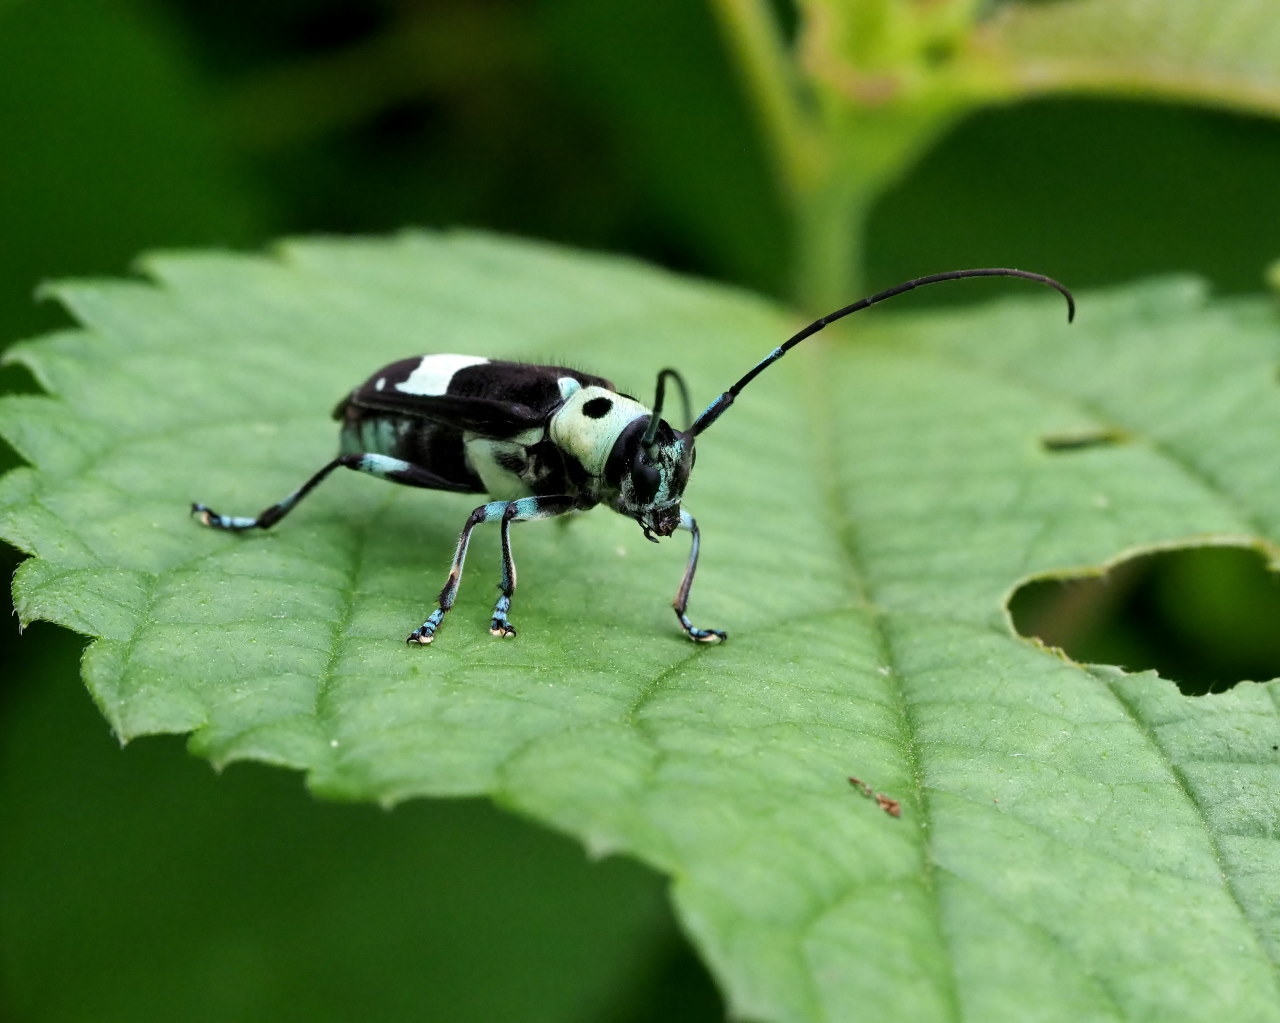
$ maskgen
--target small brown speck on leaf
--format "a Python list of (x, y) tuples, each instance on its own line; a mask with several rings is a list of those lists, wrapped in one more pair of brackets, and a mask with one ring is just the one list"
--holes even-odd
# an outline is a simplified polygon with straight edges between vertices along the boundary
[(856, 777), (848, 776), (848, 783), (858, 790), (860, 794), (869, 799), (873, 799), (881, 810), (898, 819), (901, 815), (901, 806), (900, 801), (893, 799), (882, 793), (875, 792), (867, 783)]

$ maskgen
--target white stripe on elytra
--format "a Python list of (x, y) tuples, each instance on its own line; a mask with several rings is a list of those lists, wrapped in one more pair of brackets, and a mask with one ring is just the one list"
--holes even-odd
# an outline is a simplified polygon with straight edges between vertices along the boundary
[(459, 371), (468, 367), (488, 363), (489, 359), (474, 356), (451, 354), (437, 354), (423, 357), (418, 365), (403, 382), (395, 383), (395, 389), (403, 393), (420, 396), (437, 396), (446, 394), (450, 382)]

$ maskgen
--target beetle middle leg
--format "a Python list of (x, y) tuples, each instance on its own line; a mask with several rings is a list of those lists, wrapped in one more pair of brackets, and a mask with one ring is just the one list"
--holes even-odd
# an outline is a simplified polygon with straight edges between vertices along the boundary
[(500, 593), (491, 617), (490, 630), (494, 636), (513, 637), (517, 632), (507, 618), (516, 584), (516, 569), (511, 551), (509, 531), (511, 523), (558, 516), (573, 510), (578, 505), (574, 498), (566, 496), (520, 498), (512, 501), (494, 501), (476, 508), (469, 517), (459, 537), (449, 575), (438, 599), (438, 606), (421, 626), (408, 636), (406, 642), (424, 645), (430, 644), (445, 615), (453, 606), (459, 586), (472, 531), (478, 524), (499, 521), (501, 530), (502, 570)]

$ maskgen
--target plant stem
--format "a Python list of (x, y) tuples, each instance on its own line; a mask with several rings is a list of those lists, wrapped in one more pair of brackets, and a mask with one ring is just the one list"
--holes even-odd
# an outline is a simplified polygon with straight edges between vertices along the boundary
[(862, 273), (861, 238), (871, 197), (861, 194), (856, 181), (841, 180), (833, 168), (834, 153), (830, 133), (823, 130), (815, 101), (812, 113), (804, 107), (802, 87), (767, 0), (712, 0), (758, 117), (783, 204), (790, 211), (791, 253), (788, 293), (806, 312), (822, 308), (860, 286)]
[(764, 141), (782, 190), (788, 199), (804, 189), (815, 175), (820, 157), (821, 144), (812, 120), (801, 107), (799, 86), (790, 55), (766, 0), (711, 0), (729, 44), (734, 54), (765, 137)]
[(864, 250), (867, 219), (875, 201), (967, 105), (953, 97), (926, 96), (891, 104), (856, 99), (820, 79), (804, 82), (766, 0), (711, 0), (742, 74), (761, 126), (783, 205), (790, 214), (791, 279), (786, 283), (789, 295), (806, 313), (819, 314), (849, 302), (864, 289)]
[(864, 285), (864, 244), (866, 221), (876, 194), (858, 183), (835, 178), (796, 197), (792, 209), (792, 276), (788, 293), (807, 314), (820, 315), (857, 298)]

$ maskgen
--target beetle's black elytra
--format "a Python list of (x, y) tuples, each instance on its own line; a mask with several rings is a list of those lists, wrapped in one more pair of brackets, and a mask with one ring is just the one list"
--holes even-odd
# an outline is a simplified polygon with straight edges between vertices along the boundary
[(409, 486), (488, 495), (493, 499), (472, 511), (459, 537), (448, 576), (433, 613), (408, 636), (408, 643), (429, 644), (455, 600), (472, 531), (481, 522), (499, 524), (502, 574), (489, 628), (496, 637), (515, 637), (516, 631), (507, 618), (517, 579), (510, 541), (511, 523), (552, 517), (605, 504), (636, 521), (653, 542), (680, 529), (691, 533), (690, 553), (672, 605), (687, 637), (707, 644), (727, 638), (724, 631), (694, 627), (685, 613), (701, 547), (697, 521), (680, 505), (695, 456), (695, 438), (717, 421), (752, 380), (802, 341), (838, 319), (920, 286), (969, 277), (1017, 277), (1045, 284), (1061, 292), (1068, 302), (1068, 321), (1074, 317), (1074, 300), (1063, 284), (1042, 275), (1006, 268), (980, 268), (923, 276), (863, 299), (814, 321), (765, 357), (681, 431), (661, 419), (667, 379), (677, 384), (687, 422), (690, 418), (687, 386), (675, 369), (660, 370), (652, 409), (616, 391), (610, 381), (563, 367), (524, 364), (456, 354), (427, 355), (401, 360), (382, 368), (340, 402), (333, 415), (342, 422), (339, 455), (288, 496), (252, 518), (220, 515), (202, 504), (192, 504), (192, 512), (208, 527), (236, 531), (272, 527), (338, 466)]

